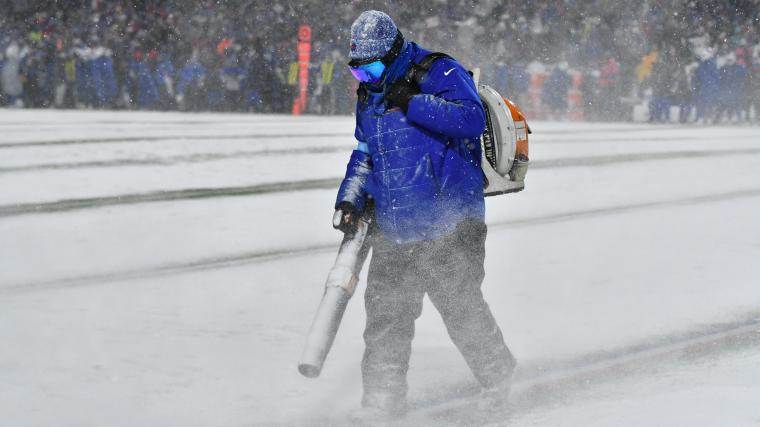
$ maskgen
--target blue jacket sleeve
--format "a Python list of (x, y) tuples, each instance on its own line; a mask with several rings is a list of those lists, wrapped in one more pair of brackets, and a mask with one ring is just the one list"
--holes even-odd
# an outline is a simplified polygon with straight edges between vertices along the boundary
[(448, 59), (440, 59), (434, 63), (421, 87), (423, 93), (414, 96), (408, 105), (407, 119), (431, 131), (455, 138), (475, 138), (481, 135), (485, 127), (485, 113), (474, 83), (472, 79), (465, 69), (455, 61)]
[(354, 205), (359, 212), (363, 211), (366, 201), (367, 195), (366, 188), (367, 180), (372, 169), (371, 158), (369, 154), (359, 150), (354, 150), (348, 163), (346, 174), (339, 189), (335, 205), (336, 209), (341, 202), (348, 202)]

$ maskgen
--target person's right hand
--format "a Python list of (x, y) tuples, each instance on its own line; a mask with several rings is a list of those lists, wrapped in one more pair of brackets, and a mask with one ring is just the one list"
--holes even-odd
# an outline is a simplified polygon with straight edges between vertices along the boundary
[(333, 217), (333, 227), (345, 233), (352, 234), (356, 232), (357, 230), (359, 215), (355, 206), (349, 202), (343, 200), (338, 206)]

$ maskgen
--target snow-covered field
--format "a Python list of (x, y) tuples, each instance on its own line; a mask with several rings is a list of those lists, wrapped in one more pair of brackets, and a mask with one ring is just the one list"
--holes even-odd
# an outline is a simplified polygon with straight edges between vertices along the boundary
[[(0, 419), (2, 425), (126, 426), (145, 425), (210, 426), (341, 424), (359, 403), (363, 321), (362, 291), (354, 297), (320, 379), (308, 380), (296, 373), (296, 362), (340, 238), (330, 225), (335, 190), (353, 144), (353, 118), (158, 113), (27, 111), (0, 111)], [(760, 128), (535, 122), (526, 192), (487, 199), (488, 251), (484, 292), (519, 363), (510, 415), (496, 422), (508, 425), (751, 425), (760, 423)], [(411, 424), (480, 423), (465, 402), (478, 389), (431, 305), (427, 303), (418, 324), (410, 373)]]

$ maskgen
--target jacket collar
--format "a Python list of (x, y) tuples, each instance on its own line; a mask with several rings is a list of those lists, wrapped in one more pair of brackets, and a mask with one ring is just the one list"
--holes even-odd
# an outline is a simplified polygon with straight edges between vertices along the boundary
[(388, 68), (382, 81), (374, 85), (368, 85), (368, 90), (371, 92), (385, 92), (388, 86), (404, 75), (410, 66), (418, 51), (419, 47), (414, 42), (405, 42), (404, 46), (400, 54)]

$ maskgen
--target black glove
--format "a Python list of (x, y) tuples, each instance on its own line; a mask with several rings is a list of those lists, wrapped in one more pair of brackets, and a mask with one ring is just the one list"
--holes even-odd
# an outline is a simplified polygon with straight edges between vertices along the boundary
[(421, 93), (416, 84), (409, 82), (405, 79), (402, 78), (397, 80), (389, 87), (385, 96), (385, 101), (387, 108), (400, 107), (406, 115), (408, 109), (408, 105), (413, 96)]
[(345, 233), (350, 234), (356, 233), (358, 225), (359, 214), (355, 206), (349, 202), (345, 201), (339, 203), (333, 217), (333, 227)]

